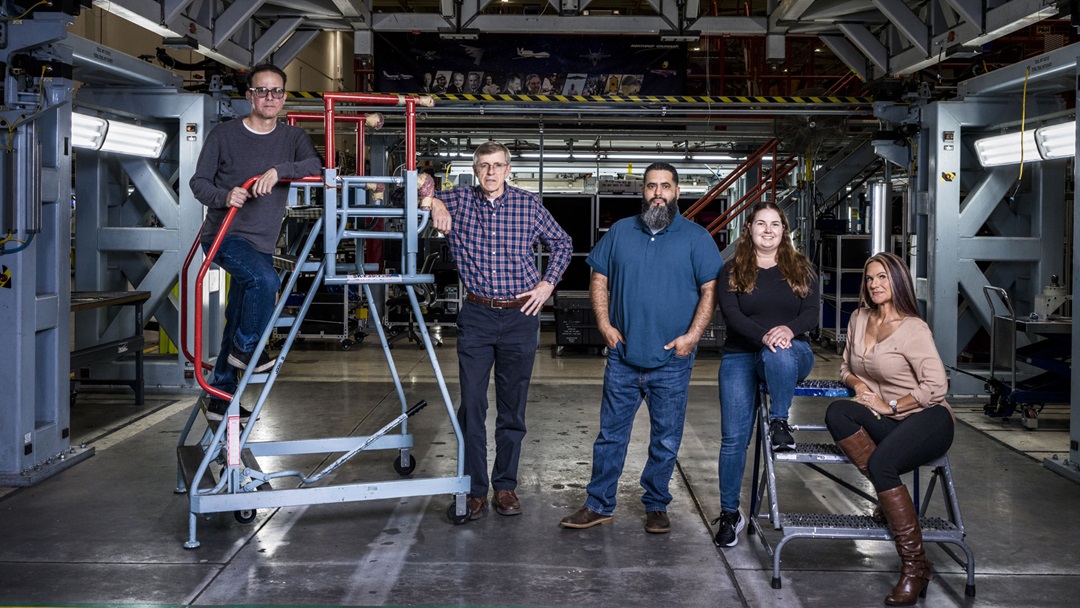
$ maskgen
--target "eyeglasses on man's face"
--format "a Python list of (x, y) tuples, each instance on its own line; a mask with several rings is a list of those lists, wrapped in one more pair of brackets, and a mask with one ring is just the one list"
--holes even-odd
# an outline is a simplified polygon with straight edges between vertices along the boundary
[(285, 95), (285, 90), (280, 87), (271, 88), (263, 87), (253, 87), (248, 90), (255, 96), (259, 98), (266, 98), (268, 94), (274, 99), (282, 99)]
[(481, 163), (476, 165), (476, 168), (480, 173), (485, 174), (491, 171), (500, 172), (505, 169), (509, 166), (507, 163), (497, 162), (495, 163)]

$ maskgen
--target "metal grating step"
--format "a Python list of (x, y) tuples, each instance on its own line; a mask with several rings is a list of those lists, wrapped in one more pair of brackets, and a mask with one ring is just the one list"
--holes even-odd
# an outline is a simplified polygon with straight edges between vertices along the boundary
[(781, 462), (843, 463), (849, 462), (848, 458), (834, 443), (797, 443), (795, 451), (773, 452), (774, 461)]
[[(804, 513), (780, 513), (780, 522), (785, 536), (795, 535), (824, 538), (849, 539), (891, 540), (892, 536), (886, 524), (876, 522), (868, 515)], [(948, 521), (938, 517), (921, 517), (920, 521), (924, 542), (945, 542), (962, 540), (963, 535), (955, 525)]]

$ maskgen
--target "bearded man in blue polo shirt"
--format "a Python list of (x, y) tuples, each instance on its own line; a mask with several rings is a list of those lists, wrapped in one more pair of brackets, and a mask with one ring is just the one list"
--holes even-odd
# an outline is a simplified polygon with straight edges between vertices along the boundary
[(592, 477), (587, 487), (588, 498), (581, 510), (561, 520), (561, 527), (580, 529), (611, 522), (616, 505), (616, 495), (636, 413), (643, 399), (647, 402), (651, 421), (649, 456), (641, 477), (647, 533), (669, 533), (671, 524), (666, 512), (671, 499), (668, 488), (681, 441), (696, 346), (715, 311), (715, 285), (722, 261), (714, 240), (704, 228), (682, 217), (678, 211), (679, 187), (677, 169), (666, 163), (654, 163), (646, 169), (643, 185), (643, 214), (616, 222), (586, 259), (593, 270), (589, 292), (597, 324), (607, 343), (608, 351), (600, 416), (600, 431), (594, 443)]

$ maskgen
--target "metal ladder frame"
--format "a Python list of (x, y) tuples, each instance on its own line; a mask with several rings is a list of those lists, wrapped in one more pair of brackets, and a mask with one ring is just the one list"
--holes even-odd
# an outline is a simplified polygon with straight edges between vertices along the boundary
[[(433, 276), (417, 274), (416, 262), (418, 235), (430, 220), (428, 211), (418, 209), (415, 158), (415, 106), (422, 98), (372, 94), (326, 93), (327, 122), (332, 126), (335, 101), (406, 105), (407, 168), (404, 177), (339, 176), (333, 167), (323, 169), (323, 176), (296, 181), (318, 181), (323, 189), (323, 216), (310, 231), (272, 316), (252, 357), (257, 360), (276, 328), (289, 328), (274, 367), (266, 374), (253, 374), (253, 366), (244, 371), (235, 394), (231, 395), (209, 386), (202, 374), (211, 367), (201, 359), (202, 345), (201, 308), (195, 306), (194, 356), (184, 347), (184, 353), (195, 364), (197, 379), (209, 395), (229, 400), (229, 411), (221, 424), (209, 424), (196, 444), (186, 444), (201, 407), (199, 402), (193, 407), (178, 442), (177, 493), (189, 493), (189, 537), (183, 547), (197, 548), (196, 527), (197, 514), (233, 511), (241, 524), (253, 522), (256, 509), (442, 494), (454, 495), (446, 513), (453, 523), (464, 523), (468, 515), (465, 500), (471, 480), (464, 473), (464, 452), (462, 432), (416, 296), (414, 284), (433, 282)], [(306, 485), (317, 482), (365, 449), (399, 450), (394, 465), (400, 475), (408, 474), (416, 464), (410, 453), (413, 443), (406, 420), (426, 405), (425, 401), (409, 408), (383, 327), (375, 324), (401, 405), (402, 414), (371, 436), (255, 442), (248, 439), (314, 298), (319, 284), (362, 285), (368, 300), (372, 302), (371, 283), (403, 285), (419, 327), (457, 443), (457, 464), (454, 476), (276, 489), (270, 485), (275, 478), (297, 477)], [(354, 265), (338, 265), (336, 255), (340, 241), (372, 239), (402, 239), (402, 274), (368, 274), (361, 259)], [(262, 472), (256, 457), (345, 452), (343, 456), (310, 476), (298, 471)], [(404, 208), (368, 206), (364, 185), (368, 183), (404, 184), (406, 195)], [(402, 220), (404, 227), (401, 232), (373, 232), (347, 229), (352, 218), (385, 218)], [(316, 274), (295, 318), (281, 317), (301, 272)], [(249, 423), (243, 428), (239, 422), (240, 396), (251, 383), (263, 383)], [(231, 209), (195, 280), (195, 294), (201, 294), (202, 280), (237, 209)], [(319, 262), (307, 261), (314, 244), (322, 236), (325, 253)], [(332, 159), (333, 127), (327, 126), (327, 159)], [(218, 462), (225, 464), (216, 482), (212, 479), (211, 465)], [(197, 238), (184, 269), (183, 278), (199, 244)], [(401, 434), (389, 435), (390, 430), (400, 425)], [(186, 285), (182, 285), (182, 298), (186, 304)]]
[[(773, 561), (772, 589), (781, 589), (780, 564), (782, 550), (788, 542), (797, 539), (893, 540), (887, 525), (876, 522), (868, 515), (780, 513), (777, 492), (775, 466), (776, 461), (804, 464), (848, 490), (875, 504), (876, 499), (861, 489), (825, 470), (819, 465), (849, 463), (848, 457), (833, 443), (822, 444), (800, 443), (794, 452), (774, 452), (768, 438), (768, 394), (766, 385), (761, 384), (755, 406), (756, 432), (751, 504), (747, 534), (756, 534)], [(967, 572), (966, 596), (975, 597), (974, 556), (965, 539), (966, 535), (947, 455), (925, 465), (933, 471), (925, 496), (920, 504), (918, 468), (913, 473), (913, 499), (918, 513), (926, 513), (938, 481), (942, 487), (946, 518), (919, 516), (924, 541), (936, 543)], [(838, 382), (809, 381), (797, 385), (794, 396), (844, 398), (851, 396), (850, 388)], [(764, 534), (763, 519), (771, 521), (773, 529), (781, 531), (783, 536), (774, 548)], [(792, 425), (792, 431), (828, 431), (824, 425)], [(963, 550), (966, 561), (947, 545), (955, 544)], [(768, 513), (759, 513), (767, 496)]]

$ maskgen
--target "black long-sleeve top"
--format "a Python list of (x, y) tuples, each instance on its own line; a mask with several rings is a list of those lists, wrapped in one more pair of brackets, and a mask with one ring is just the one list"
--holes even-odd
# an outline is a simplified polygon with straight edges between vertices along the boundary
[(763, 348), (762, 337), (773, 327), (785, 325), (792, 331), (796, 339), (807, 340), (806, 333), (818, 325), (820, 302), (817, 280), (811, 280), (810, 289), (805, 298), (800, 298), (793, 292), (777, 266), (758, 270), (755, 288), (749, 293), (734, 293), (729, 286), (730, 265), (724, 265), (721, 270), (717, 285), (717, 296), (726, 327), (726, 339), (723, 348), (724, 352), (756, 352)]

